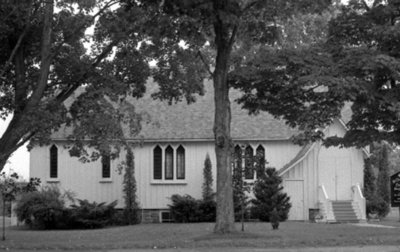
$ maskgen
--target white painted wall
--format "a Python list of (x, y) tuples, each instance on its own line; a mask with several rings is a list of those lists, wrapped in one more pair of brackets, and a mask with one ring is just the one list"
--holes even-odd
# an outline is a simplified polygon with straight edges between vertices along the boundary
[[(333, 200), (351, 200), (351, 186), (358, 184), (363, 185), (363, 172), (364, 158), (362, 150), (355, 148), (343, 148), (333, 147), (327, 148), (316, 143), (304, 159), (283, 175), (284, 185), (286, 185), (292, 181), (304, 181), (304, 199), (296, 196), (299, 193), (290, 186), (284, 189), (291, 197), (294, 205), (298, 206), (302, 203), (297, 201), (305, 200), (304, 211), (305, 219), (308, 219), (308, 209), (313, 208), (318, 208), (318, 186), (322, 184), (325, 186), (329, 197)], [(345, 132), (344, 127), (337, 121), (325, 132), (327, 136), (342, 136)], [(291, 220), (298, 220), (298, 213), (292, 213), (296, 210), (292, 208), (288, 218)]]
[[(170, 203), (169, 197), (174, 194), (188, 194), (196, 198), (201, 198), (204, 161), (207, 153), (209, 153), (213, 168), (214, 188), (215, 190), (216, 164), (214, 146), (213, 142), (185, 142), (181, 143), (158, 143), (161, 148), (165, 148), (169, 144), (175, 149), (181, 144), (185, 149), (186, 176), (185, 180), (163, 181), (157, 181), (152, 179), (153, 173), (153, 150), (157, 143), (144, 143), (141, 147), (134, 148), (135, 160), (135, 172), (137, 183), (137, 194), (140, 202), (141, 208), (150, 209), (154, 209), (167, 208)], [(74, 192), (77, 198), (100, 202), (110, 202), (118, 199), (118, 207), (123, 207), (122, 186), (122, 176), (117, 172), (118, 165), (125, 157), (125, 153), (120, 153), (120, 158), (112, 161), (112, 175), (110, 180), (102, 180), (101, 175), (101, 161), (86, 163), (82, 163), (76, 158), (70, 157), (68, 151), (63, 146), (63, 142), (58, 142), (57, 145), (59, 153), (58, 166), (58, 179), (49, 179), (49, 172), (50, 163), (49, 150), (50, 146), (34, 147), (30, 153), (30, 176), (40, 178), (43, 185), (56, 185), (65, 190), (70, 190)], [(279, 169), (293, 158), (301, 148), (293, 144), (289, 141), (270, 141), (268, 142), (253, 142), (252, 144), (254, 151), (260, 143), (263, 145), (269, 165)]]

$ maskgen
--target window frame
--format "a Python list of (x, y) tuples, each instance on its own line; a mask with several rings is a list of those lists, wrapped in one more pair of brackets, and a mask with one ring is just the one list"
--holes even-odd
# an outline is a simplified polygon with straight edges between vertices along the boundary
[[(247, 158), (247, 152), (248, 148), (251, 148), (252, 152), (252, 158), (253, 158), (257, 157), (258, 151), (260, 147), (261, 147), (263, 151), (263, 156), (265, 160), (265, 149), (264, 145), (260, 143), (254, 144), (244, 144), (236, 143), (234, 146), (234, 154), (235, 156), (240, 148), (240, 152), (241, 158), (237, 160), (234, 160), (232, 169), (234, 169), (239, 166), (243, 171), (243, 181), (247, 182), (248, 183), (252, 183), (256, 181), (258, 177), (257, 171), (257, 167), (254, 164), (254, 162), (252, 162), (253, 175), (252, 178), (247, 178), (246, 175), (247, 171), (246, 171), (248, 159)], [(244, 148), (241, 147), (244, 146)]]
[[(186, 152), (185, 148), (181, 145), (179, 145), (176, 149), (176, 179), (179, 180), (185, 180), (186, 174)], [(182, 151), (182, 152), (180, 151), (181, 149)]]
[[(187, 161), (186, 154), (187, 152), (185, 147), (183, 144), (167, 143), (162, 144), (158, 143), (153, 145), (150, 152), (152, 156), (150, 159), (151, 163), (151, 170), (152, 174), (150, 176), (151, 180), (150, 181), (151, 184), (180, 184), (185, 185), (187, 184), (186, 175), (186, 171), (187, 167), (186, 162)], [(166, 178), (166, 152), (169, 147), (172, 149), (172, 178)], [(161, 161), (160, 159), (161, 167), (161, 178), (155, 178), (155, 170), (156, 160), (154, 155), (156, 147), (159, 147), (161, 151)], [(183, 147), (184, 158), (183, 156), (184, 164), (183, 166), (184, 170), (184, 178), (178, 178), (178, 168), (177, 166), (179, 162), (178, 159), (178, 148)]]
[(169, 145), (164, 149), (164, 180), (173, 180), (175, 179), (174, 172), (174, 159), (175, 149)]
[[(49, 166), (48, 181), (51, 182), (58, 182), (59, 178), (59, 170), (58, 159), (59, 161), (58, 154), (58, 147), (54, 144), (50, 146), (49, 151)], [(54, 174), (54, 169), (55, 171), (55, 177)]]
[[(110, 182), (112, 179), (111, 159), (110, 155), (106, 155), (105, 154), (101, 155), (101, 161), (100, 159), (101, 165), (101, 181), (104, 182)], [(108, 169), (108, 176), (104, 176), (105, 174), (105, 169)]]

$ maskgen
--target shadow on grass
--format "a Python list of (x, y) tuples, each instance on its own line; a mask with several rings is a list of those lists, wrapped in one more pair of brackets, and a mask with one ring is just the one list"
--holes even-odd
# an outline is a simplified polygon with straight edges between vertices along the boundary
[(193, 241), (202, 241), (221, 240), (229, 240), (250, 239), (260, 239), (279, 238), (279, 235), (264, 235), (253, 233), (246, 231), (244, 232), (238, 231), (234, 232), (225, 234), (217, 233), (211, 233), (197, 237), (193, 238)]

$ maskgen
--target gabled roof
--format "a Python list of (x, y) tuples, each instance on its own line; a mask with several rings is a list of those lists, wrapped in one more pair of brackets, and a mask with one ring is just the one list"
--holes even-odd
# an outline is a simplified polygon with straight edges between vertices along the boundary
[[(167, 101), (154, 100), (150, 95), (157, 90), (157, 85), (151, 81), (147, 82), (147, 91), (143, 97), (139, 99), (131, 99), (128, 101), (135, 106), (135, 111), (143, 114), (145, 119), (142, 123), (142, 129), (138, 135), (128, 137), (133, 140), (156, 141), (214, 141), (213, 129), (214, 117), (214, 103), (213, 86), (211, 81), (205, 81), (204, 86), (205, 96), (196, 96), (196, 102), (189, 104), (184, 101), (169, 105)], [(256, 115), (249, 115), (247, 110), (242, 109), (240, 105), (235, 100), (240, 96), (240, 92), (231, 89), (230, 94), (232, 119), (231, 128), (231, 137), (235, 141), (289, 140), (294, 135), (299, 132), (295, 129), (291, 128), (282, 121), (265, 112), (261, 112)], [(71, 132), (71, 128), (64, 127), (52, 134), (52, 139), (57, 140), (65, 140)]]
[(279, 175), (282, 175), (291, 169), (305, 158), (308, 154), (316, 145), (315, 141), (314, 143), (309, 143), (303, 146), (294, 158), (286, 164), (280, 169), (279, 170)]
[[(150, 123), (142, 124), (142, 130), (136, 138), (152, 141), (203, 140), (214, 140), (213, 130), (214, 114), (214, 102), (212, 82), (205, 82), (205, 92), (204, 96), (196, 96), (196, 103), (188, 104), (184, 101), (179, 103), (170, 105), (166, 102), (152, 99), (148, 93), (142, 98), (132, 101), (137, 110), (148, 114), (150, 118)], [(257, 115), (249, 115), (247, 111), (242, 109), (234, 100), (239, 97), (239, 93), (232, 90), (230, 94), (232, 118), (231, 133), (233, 140), (286, 140), (299, 132), (289, 127), (282, 121), (277, 119), (265, 112), (261, 112)]]

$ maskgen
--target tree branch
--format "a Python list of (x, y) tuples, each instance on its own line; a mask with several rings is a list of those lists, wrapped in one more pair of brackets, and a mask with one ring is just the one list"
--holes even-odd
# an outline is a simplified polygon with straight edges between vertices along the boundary
[(232, 32), (229, 42), (229, 48), (232, 49), (232, 47), (235, 41), (236, 35), (238, 28), (238, 27), (239, 26), (235, 25)]
[(368, 5), (365, 0), (362, 0), (362, 2), (367, 11), (370, 11), (370, 7)]
[(259, 0), (256, 0), (251, 2), (245, 6), (244, 7), (242, 10), (242, 12), (245, 12), (254, 6), (258, 1)]
[[(67, 90), (65, 90), (58, 95), (56, 96), (55, 100), (59, 103), (64, 102), (82, 83), (84, 81), (88, 78), (88, 72), (84, 72), (78, 80), (76, 80), (74, 84), (70, 86)], [(91, 66), (92, 69), (96, 68), (102, 61), (112, 50), (114, 46), (118, 44), (119, 40), (116, 40), (112, 42), (103, 50), (103, 52), (97, 56)]]
[(18, 149), (24, 145), (26, 143), (33, 137), (36, 132), (31, 132), (26, 135), (27, 136), (22, 137), (22, 139), (15, 145), (9, 148), (4, 152), (1, 153), (0, 158), (1, 159), (8, 157)]
[[(105, 10), (118, 3), (117, 1), (111, 0), (102, 8), (94, 15), (92, 16), (91, 21), (93, 21), (99, 16), (104, 13)], [(53, 57), (55, 57), (58, 53), (61, 48), (66, 41), (65, 37), (55, 48), (53, 53)], [(79, 31), (80, 31), (86, 27), (86, 22), (82, 24), (79, 27), (74, 30), (72, 38), (74, 38), (79, 35)], [(71, 40), (71, 37), (70, 38)]]
[(52, 20), (54, 11), (54, 4), (53, 0), (46, 2), (45, 6), (43, 30), (42, 35), (41, 56), (40, 73), (36, 88), (29, 99), (25, 110), (30, 110), (35, 108), (40, 101), (43, 94), (47, 86), (48, 79), (48, 75), (50, 70), (50, 65), (52, 60), (51, 49)]
[(210, 74), (212, 77), (213, 73), (210, 68), (209, 65), (204, 58), (200, 50), (198, 50), (197, 56), (199, 56), (204, 65), (204, 66), (209, 74)]
[[(28, 12), (29, 12), (30, 15), (29, 15), (27, 23), (23, 31), (19, 36), (17, 42), (12, 51), (9, 57), (6, 62), (5, 61), (4, 67), (0, 72), (0, 78), (2, 78), (5, 73), (11, 65), (12, 60), (13, 61), (17, 51), (21, 45), (22, 42), (27, 32), (31, 26), (30, 23), (31, 11), (33, 4), (32, 6), (32, 1), (31, 4)], [(12, 12), (4, 19), (8, 18), (13, 12)], [(35, 14), (37, 10), (36, 8), (33, 14)], [(14, 10), (18, 9), (19, 8), (14, 8)]]

